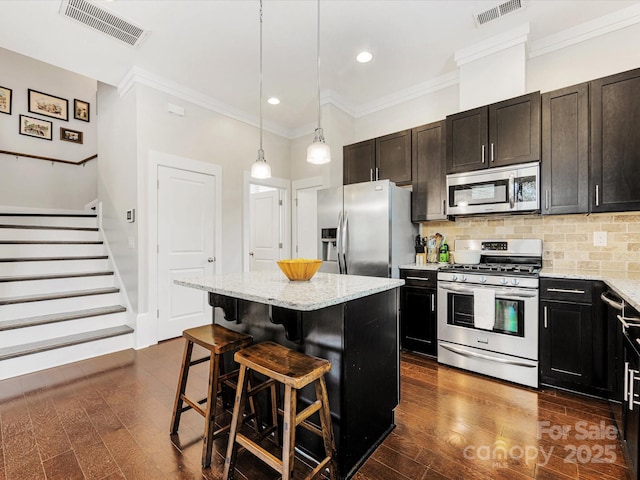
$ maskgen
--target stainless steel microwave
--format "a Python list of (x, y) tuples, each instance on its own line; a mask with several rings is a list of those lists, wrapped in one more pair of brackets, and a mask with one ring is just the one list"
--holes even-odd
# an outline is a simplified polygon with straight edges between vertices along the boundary
[(498, 212), (522, 212), (539, 210), (540, 206), (539, 194), (540, 190), (540, 162), (529, 163), (447, 175), (446, 180), (448, 203), (447, 215), (483, 214)]

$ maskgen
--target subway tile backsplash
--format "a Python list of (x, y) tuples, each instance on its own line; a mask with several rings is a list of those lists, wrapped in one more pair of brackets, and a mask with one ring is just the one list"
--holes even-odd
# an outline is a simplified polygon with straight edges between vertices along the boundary
[[(543, 216), (537, 215), (488, 216), (457, 218), (455, 222), (441, 221), (426, 222), (421, 224), (421, 235), (427, 236), (437, 232), (445, 235), (452, 251), (454, 239), (486, 238), (491, 239), (528, 238), (541, 238), (543, 242), (543, 267), (563, 269), (595, 269), (640, 272), (640, 212), (611, 213)], [(607, 232), (607, 246), (594, 246), (593, 241), (594, 233), (599, 231)]]

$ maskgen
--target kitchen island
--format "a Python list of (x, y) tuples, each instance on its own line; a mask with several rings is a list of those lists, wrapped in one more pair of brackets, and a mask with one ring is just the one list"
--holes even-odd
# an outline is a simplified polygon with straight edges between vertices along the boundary
[[(230, 329), (252, 335), (255, 343), (269, 340), (310, 355), (328, 359), (333, 366), (326, 379), (337, 450), (339, 478), (350, 478), (359, 467), (394, 427), (394, 409), (399, 403), (398, 287), (404, 284), (403, 280), (372, 277), (318, 273), (308, 282), (291, 282), (279, 271), (264, 271), (175, 280), (176, 284), (209, 292), (209, 303), (214, 307), (214, 321)], [(323, 457), (322, 440), (304, 429), (298, 429), (296, 443), (303, 453), (312, 453), (315, 458)], [(315, 398), (314, 392), (308, 387), (299, 392), (299, 402), (305, 407)]]

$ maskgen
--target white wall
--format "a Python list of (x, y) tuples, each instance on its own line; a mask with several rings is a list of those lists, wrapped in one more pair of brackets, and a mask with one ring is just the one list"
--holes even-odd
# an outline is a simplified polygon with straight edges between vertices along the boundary
[[(95, 112), (97, 82), (93, 80), (13, 52), (0, 48), (0, 59), (1, 71), (0, 86), (13, 90), (12, 115), (0, 114), (0, 150), (78, 162), (97, 153), (97, 132)], [(0, 205), (68, 209), (80, 209), (97, 197), (96, 168), (94, 159), (86, 167), (51, 163), (41, 160), (22, 158), (16, 160), (15, 156), (0, 155)], [(69, 120), (65, 121), (28, 112), (28, 88), (68, 100)], [(52, 122), (52, 141), (18, 134), (20, 114)], [(91, 110), (90, 123), (73, 119), (73, 98), (89, 102)], [(76, 144), (60, 140), (60, 126), (83, 132), (83, 144)]]

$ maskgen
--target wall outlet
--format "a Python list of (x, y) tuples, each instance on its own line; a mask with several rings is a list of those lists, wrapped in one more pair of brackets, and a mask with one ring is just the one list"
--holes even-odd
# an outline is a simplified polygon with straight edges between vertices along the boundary
[(605, 231), (597, 231), (593, 233), (593, 245), (596, 246), (601, 246), (606, 247), (607, 245), (607, 232)]

